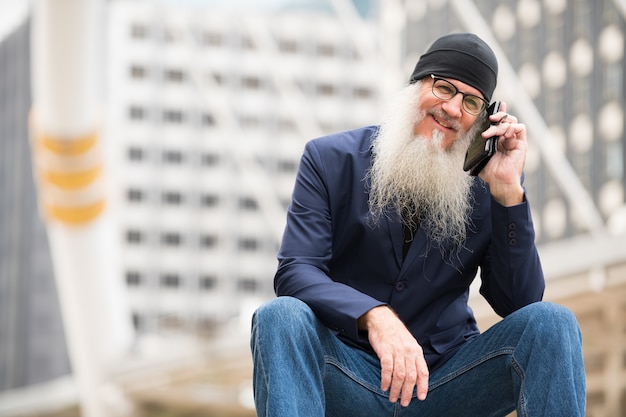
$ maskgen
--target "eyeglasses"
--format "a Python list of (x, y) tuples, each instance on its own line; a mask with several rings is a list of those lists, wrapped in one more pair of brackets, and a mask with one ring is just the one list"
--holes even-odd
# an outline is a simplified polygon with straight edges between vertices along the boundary
[(457, 87), (448, 81), (431, 74), (431, 78), (433, 79), (432, 92), (437, 98), (444, 100), (450, 100), (458, 94), (462, 94), (463, 97), (462, 104), (463, 109), (468, 113), (474, 115), (478, 115), (487, 107), (488, 103), (483, 99), (475, 95), (466, 93), (459, 91)]

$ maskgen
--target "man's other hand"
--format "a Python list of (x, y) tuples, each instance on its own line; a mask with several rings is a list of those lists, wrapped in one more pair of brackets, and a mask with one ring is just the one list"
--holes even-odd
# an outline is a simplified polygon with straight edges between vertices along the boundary
[(416, 340), (396, 314), (387, 306), (380, 306), (370, 310), (359, 318), (358, 325), (360, 329), (367, 331), (369, 342), (379, 358), (381, 365), (381, 389), (389, 392), (389, 400), (394, 403), (400, 399), (400, 403), (404, 407), (408, 406), (411, 400), (414, 388), (417, 387), (417, 398), (423, 400), (427, 397), (429, 372), (421, 347)]

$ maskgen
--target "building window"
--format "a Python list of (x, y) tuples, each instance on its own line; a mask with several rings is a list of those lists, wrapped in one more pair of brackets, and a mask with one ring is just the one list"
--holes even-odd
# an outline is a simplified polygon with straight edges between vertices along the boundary
[(201, 291), (209, 291), (215, 289), (217, 286), (217, 279), (215, 276), (209, 275), (204, 275), (200, 277), (199, 282), (199, 286)]
[(373, 95), (372, 89), (367, 87), (362, 86), (358, 86), (354, 88), (354, 95), (356, 98), (363, 99), (368, 99), (372, 97)]
[(181, 233), (173, 232), (166, 232), (161, 235), (161, 241), (163, 245), (168, 246), (180, 246), (182, 242), (182, 238), (180, 234)]
[(330, 44), (325, 43), (323, 44), (319, 44), (317, 47), (317, 54), (320, 56), (327, 57), (331, 57), (335, 55), (335, 50), (334, 46)]
[(163, 160), (165, 163), (178, 165), (182, 163), (184, 158), (182, 153), (181, 151), (169, 150), (170, 151), (165, 151), (163, 154)]
[(280, 130), (281, 131), (285, 133), (291, 133), (296, 131), (296, 125), (295, 121), (291, 119), (281, 118), (278, 122), (278, 126)]
[(256, 90), (260, 89), (261, 85), (261, 81), (259, 77), (253, 76), (244, 76), (242, 79), (242, 83), (244, 87), (245, 88), (251, 90)]
[(209, 113), (203, 113), (201, 116), (201, 122), (202, 126), (214, 126), (215, 124), (215, 120), (213, 115)]
[(142, 107), (138, 106), (131, 106), (129, 110), (129, 117), (133, 120), (141, 120), (145, 119), (147, 114), (146, 110)]
[(209, 153), (204, 153), (201, 158), (201, 161), (202, 165), (207, 166), (214, 166), (218, 165), (220, 160), (220, 156), (219, 154)]
[(127, 194), (127, 200), (130, 202), (136, 203), (140, 202), (144, 200), (144, 194), (142, 190), (138, 189), (130, 188), (132, 189), (128, 189)]
[(219, 198), (217, 195), (211, 194), (205, 194), (201, 196), (201, 205), (204, 207), (212, 207), (216, 206), (219, 202)]
[(140, 273), (136, 271), (127, 271), (126, 274), (126, 283), (128, 287), (139, 287), (142, 283), (142, 277)]
[(198, 322), (198, 329), (201, 334), (209, 335), (214, 333), (218, 329), (220, 325), (220, 321), (215, 318), (211, 317), (201, 317)]
[(259, 243), (257, 239), (248, 237), (243, 237), (245, 238), (240, 238), (238, 242), (238, 246), (241, 250), (246, 251), (254, 251), (258, 249), (259, 245)]
[(163, 203), (167, 204), (168, 205), (178, 205), (182, 204), (183, 198), (182, 194), (179, 192), (173, 191), (169, 191), (171, 192), (165, 192), (162, 197)]
[(148, 33), (149, 33), (148, 29), (145, 25), (136, 23), (131, 25), (131, 37), (134, 39), (144, 39), (148, 37)]
[(132, 65), (130, 69), (130, 74), (132, 79), (138, 79), (137, 80), (146, 78), (147, 74), (146, 68), (142, 66), (136, 65)]
[(133, 230), (128, 230), (126, 233), (126, 241), (130, 244), (141, 244), (144, 239), (142, 232), (135, 229), (131, 229)]
[(140, 161), (144, 159), (145, 154), (143, 149), (135, 147), (130, 147), (127, 152), (128, 158), (129, 160), (136, 161)]
[(279, 172), (284, 173), (291, 173), (289, 174), (296, 172), (297, 168), (298, 168), (298, 164), (296, 161), (292, 160), (281, 159), (277, 161), (277, 168)]
[(280, 52), (288, 54), (293, 54), (297, 53), (298, 49), (297, 43), (293, 40), (289, 39), (284, 39), (286, 40), (281, 40), (279, 43), (279, 48)]
[(145, 324), (146, 320), (144, 316), (137, 312), (133, 312), (132, 315), (132, 320), (133, 326), (135, 330), (142, 330), (145, 326)]
[(205, 32), (203, 35), (202, 40), (204, 45), (216, 47), (222, 45), (223, 41), (222, 35), (221, 33), (211, 32)]
[(246, 293), (251, 293), (256, 292), (259, 286), (257, 281), (255, 279), (251, 278), (242, 278), (238, 280), (237, 286), (239, 291)]
[(239, 201), (239, 206), (242, 210), (249, 211), (254, 211), (258, 210), (258, 205), (257, 201), (253, 198), (249, 197), (241, 197)]
[(184, 115), (182, 111), (178, 110), (165, 110), (163, 114), (163, 118), (166, 123), (180, 124), (183, 123), (184, 119)]
[(186, 77), (185, 74), (182, 70), (174, 69), (170, 69), (172, 70), (166, 70), (165, 75), (166, 80), (172, 82), (176, 83), (180, 83), (184, 82)]
[(217, 243), (217, 237), (213, 235), (208, 234), (204, 234), (200, 236), (200, 246), (205, 249), (210, 248), (214, 248)]
[(159, 328), (167, 330), (168, 329), (175, 330), (180, 329), (184, 326), (184, 322), (182, 318), (176, 314), (173, 313), (169, 314), (161, 314), (158, 318)]
[(180, 287), (181, 283), (181, 279), (179, 275), (174, 273), (166, 273), (161, 276), (161, 285), (162, 287), (171, 288), (176, 288)]
[(288, 207), (291, 203), (291, 199), (290, 197), (284, 198), (286, 197), (281, 197), (280, 200), (281, 206), (285, 209), (289, 208)]
[(335, 86), (332, 85), (327, 83), (321, 83), (323, 84), (318, 84), (317, 89), (318, 94), (324, 96), (331, 96), (336, 94), (336, 90)]

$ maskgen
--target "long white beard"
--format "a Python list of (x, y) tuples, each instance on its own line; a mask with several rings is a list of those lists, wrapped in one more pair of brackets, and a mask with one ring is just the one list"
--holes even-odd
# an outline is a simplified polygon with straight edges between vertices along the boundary
[[(373, 143), (373, 163), (368, 175), (371, 182), (369, 205), (371, 217), (376, 225), (382, 216), (397, 216), (407, 226), (413, 229), (419, 225), (427, 234), (431, 242), (445, 252), (461, 250), (466, 239), (472, 200), (470, 190), (473, 179), (462, 169), (464, 157), (471, 138), (479, 128), (478, 123), (458, 137), (451, 149), (445, 151), (441, 146), (444, 136), (442, 132), (435, 128), (430, 139), (413, 134), (415, 124), (426, 115), (415, 111), (418, 107), (420, 86), (419, 81), (403, 89), (388, 112)], [(436, 109), (430, 109), (441, 118), (446, 118)]]

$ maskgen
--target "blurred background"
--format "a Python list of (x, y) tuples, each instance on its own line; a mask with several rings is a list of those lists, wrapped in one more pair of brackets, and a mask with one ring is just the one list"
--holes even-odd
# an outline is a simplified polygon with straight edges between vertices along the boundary
[[(624, 123), (626, 1), (622, 0), (223, 0), (3, 0), (0, 4), (0, 284), (0, 416), (253, 416), (248, 338), (251, 313), (271, 296), (276, 254), (300, 154), (306, 141), (324, 134), (378, 122), (387, 97), (405, 85), (417, 59), (437, 36), (454, 31), (474, 31), (493, 47), (501, 64), (496, 94), (529, 129), (529, 144), (525, 181), (537, 231), (537, 242), (547, 278), (546, 299), (568, 306), (576, 313), (583, 331), (588, 391), (588, 417), (626, 417), (626, 155)], [(470, 300), (483, 330), (499, 319), (474, 291)]]

